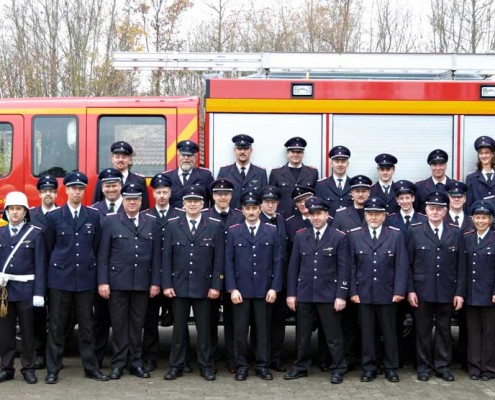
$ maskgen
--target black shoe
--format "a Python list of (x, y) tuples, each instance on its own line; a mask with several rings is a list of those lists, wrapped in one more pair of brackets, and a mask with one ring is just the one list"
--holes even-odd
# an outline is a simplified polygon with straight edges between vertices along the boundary
[(45, 358), (42, 356), (36, 356), (34, 366), (35, 369), (43, 369), (46, 367)]
[(454, 381), (454, 377), (452, 373), (448, 370), (443, 370), (445, 371), (438, 372), (437, 371), (436, 376), (440, 378), (445, 381), (450, 382)]
[(140, 378), (150, 378), (150, 374), (142, 367), (139, 367), (135, 368), (131, 368), (130, 373), (130, 374)]
[(390, 371), (385, 371), (385, 378), (390, 382), (395, 383), (400, 382), (400, 379), (398, 373), (394, 370), (388, 370)]
[(482, 373), (481, 376), (481, 380), (484, 381), (489, 381), (495, 379), (495, 375), (488, 373)]
[(190, 373), (194, 372), (193, 371), (193, 370), (188, 361), (187, 360), (184, 364), (183, 372)]
[(147, 372), (151, 372), (155, 370), (157, 368), (157, 364), (156, 361), (152, 360), (144, 360), (143, 363), (143, 367)]
[(33, 370), (29, 370), (22, 373), (24, 381), (29, 384), (36, 384), (38, 381), (37, 376), (36, 378), (35, 371)]
[(47, 384), (56, 384), (58, 381), (58, 374), (56, 373), (47, 373), (46, 378), (45, 376), (44, 382)]
[(109, 375), (109, 379), (114, 380), (116, 380), (120, 379), (123, 373), (123, 368), (119, 368), (115, 367), (116, 368), (112, 368), (111, 371)]
[(93, 371), (85, 370), (85, 377), (88, 378), (92, 379), (96, 381), (108, 381), (109, 379), (109, 377), (105, 374), (98, 370)]
[(216, 378), (216, 376), (212, 368), (202, 368), (200, 372), (201, 377), (208, 381), (214, 381)]
[(276, 361), (272, 361), (272, 362), (269, 367), (269, 368), (278, 372), (286, 372), (287, 370), (282, 364), (280, 360), (274, 360)]
[(417, 377), (418, 380), (422, 382), (427, 382), (429, 380), (430, 376), (428, 372), (418, 372)]
[(361, 382), (370, 382), (374, 380), (377, 376), (377, 372), (375, 371), (366, 371), (362, 373), (361, 378)]
[(3, 371), (1, 372), (0, 373), (0, 383), (3, 382), (14, 379), (14, 374), (13, 372), (11, 373)]
[(330, 382), (333, 384), (339, 384), (343, 382), (344, 378), (344, 373), (340, 372), (335, 372), (330, 374)]
[(475, 374), (471, 374), (470, 377), (471, 380), (479, 380), (483, 378), (479, 375)]
[(329, 370), (329, 365), (324, 363), (320, 363), (322, 364), (319, 364), (319, 369), (323, 372), (328, 372)]
[(235, 380), (238, 381), (244, 381), (247, 379), (248, 373), (248, 368), (246, 367), (239, 367), (235, 375)]
[(228, 372), (231, 373), (236, 373), (236, 369), (235, 364), (233, 360), (229, 360), (227, 361), (226, 362), (226, 367)]
[(295, 368), (291, 368), (288, 372), (283, 375), (283, 379), (286, 380), (292, 380), (297, 379), (303, 377), (307, 377), (307, 371), (299, 370)]
[(165, 374), (164, 379), (167, 380), (174, 380), (183, 375), (183, 371), (177, 368), (173, 367)]
[(264, 380), (273, 380), (273, 377), (271, 373), (268, 369), (268, 368), (263, 367), (261, 368), (256, 368), (255, 371), (257, 376)]

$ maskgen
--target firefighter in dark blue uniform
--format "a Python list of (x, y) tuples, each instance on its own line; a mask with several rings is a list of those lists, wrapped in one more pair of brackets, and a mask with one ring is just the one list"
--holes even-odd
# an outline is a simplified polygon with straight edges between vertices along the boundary
[(455, 225), (459, 227), (462, 233), (472, 230), (474, 227), (471, 217), (468, 215), (466, 206), (468, 186), (464, 183), (459, 181), (452, 180), (444, 187), (449, 198), (449, 209), (445, 219), (447, 223)]
[(169, 360), (170, 368), (164, 377), (165, 380), (174, 380), (182, 375), (186, 354), (186, 334), (191, 306), (193, 310), (197, 333), (197, 355), (201, 376), (206, 380), (211, 381), (216, 379), (211, 348), (211, 300), (219, 298), (223, 285), (223, 262), (225, 241), (223, 231), (219, 221), (214, 219), (205, 217), (201, 213), (206, 195), (205, 190), (198, 186), (189, 186), (183, 189), (183, 199), (185, 214), (170, 221), (165, 233), (163, 249), (162, 272), (162, 285), (165, 296), (171, 298), (174, 321), (171, 350)]
[(293, 137), (284, 144), (287, 150), (288, 163), (281, 167), (272, 169), (269, 179), (269, 185), (278, 187), (281, 192), (280, 202), (278, 208), (279, 213), (286, 218), (294, 214), (295, 210), (294, 204), (291, 195), (296, 185), (314, 188), (318, 179), (318, 171), (314, 168), (303, 164), (304, 151), (307, 143), (303, 138), (297, 137)]
[(103, 223), (100, 247), (97, 260), (98, 274), (98, 294), (108, 300), (112, 329), (112, 346), (113, 352), (110, 379), (120, 379), (125, 366), (129, 362), (131, 374), (140, 378), (150, 378), (149, 372), (142, 367), (142, 337), (148, 300), (159, 294), (160, 290), (161, 246), (160, 231), (154, 216), (140, 212), (143, 190), (142, 186), (128, 183), (122, 188), (123, 212), (107, 215)]
[(285, 321), (288, 314), (288, 310), (285, 299), (286, 297), (286, 281), (288, 261), (289, 256), (288, 251), (288, 237), (285, 220), (282, 215), (277, 212), (277, 207), (279, 203), (281, 194), (278, 188), (274, 186), (265, 186), (260, 192), (262, 201), (260, 219), (262, 223), (268, 223), (276, 226), (280, 241), (282, 250), (281, 257), (281, 263), (283, 272), (282, 279), (282, 289), (273, 305), (270, 334), (270, 368), (279, 372), (284, 372), (287, 370), (283, 366), (281, 360), (285, 337)]
[(361, 382), (370, 382), (377, 377), (379, 367), (376, 355), (377, 337), (376, 325), (383, 336), (384, 362), (385, 377), (390, 382), (399, 382), (399, 376), (397, 372), (399, 365), (399, 358), (396, 334), (396, 324), (397, 304), (405, 298), (408, 281), (408, 261), (404, 238), (399, 229), (382, 225), (386, 217), (387, 204), (381, 197), (370, 197), (366, 202), (364, 208), (365, 212), (366, 226), (352, 230), (348, 236), (351, 258), (351, 272), (350, 299), (353, 303), (358, 304), (361, 333), (361, 360), (363, 371), (361, 378)]
[[(161, 293), (156, 296), (149, 299), (145, 321), (143, 337), (143, 347), (142, 351), (143, 367), (149, 372), (153, 371), (157, 366), (160, 345), (159, 336), (159, 329), (160, 309), (162, 309), (162, 314), (166, 327), (173, 322), (171, 312), (171, 301)], [(155, 200), (155, 206), (143, 212), (154, 216), (160, 230), (161, 246), (163, 250), (163, 241), (165, 234), (165, 230), (169, 220), (183, 214), (183, 211), (171, 207), (169, 202), (171, 194), (171, 182), (170, 178), (161, 173), (154, 176), (149, 183), (153, 191), (152, 193)]]
[[(437, 376), (446, 381), (453, 381), (454, 377), (450, 370), (452, 345), (450, 321), (453, 310), (461, 309), (466, 292), (466, 267), (464, 253), (464, 243), (460, 229), (455, 226), (445, 223), (444, 219), (447, 212), (449, 198), (444, 192), (432, 192), (424, 198), (428, 222), (412, 226), (408, 234), (406, 241), (410, 266), (408, 289), (408, 301), (414, 309), (416, 330), (416, 349), (417, 357), (416, 362), (419, 381), (428, 381), (432, 370), (436, 372)], [(433, 325), (435, 325), (435, 341), (432, 334)]]
[(307, 376), (307, 372), (311, 365), (311, 336), (316, 313), (319, 317), (326, 341), (327, 347), (332, 357), (332, 362), (329, 367), (331, 383), (338, 384), (342, 382), (347, 368), (344, 353), (344, 341), (341, 325), (341, 312), (346, 306), (350, 276), (350, 255), (346, 235), (342, 232), (329, 227), (328, 222), (329, 205), (323, 200), (316, 197), (311, 197), (305, 202), (310, 214), (312, 228), (304, 228), (296, 235), (288, 269), (287, 294), (287, 304), (290, 309), (296, 312), (296, 326), (297, 358), (291, 369), (284, 375), (284, 379), (289, 380)]
[(417, 190), (415, 198), (415, 209), (423, 213), (425, 212), (425, 199), (428, 194), (432, 192), (439, 192), (446, 193), (445, 187), (452, 179), (446, 176), (446, 172), (448, 165), (448, 154), (443, 150), (439, 149), (435, 149), (427, 156), (427, 162), (430, 166), (432, 174), (429, 178), (416, 182), (416, 186)]
[(385, 225), (398, 228), (405, 235), (406, 235), (412, 224), (422, 223), (427, 221), (426, 215), (416, 212), (414, 208), (416, 187), (412, 182), (405, 180), (401, 180), (394, 183), (394, 190), (400, 210), (396, 213), (388, 215), (385, 222)]
[[(101, 225), (108, 213), (123, 212), (122, 204), (123, 200), (121, 195), (123, 174), (118, 170), (113, 168), (109, 168), (101, 171), (98, 177), (103, 195), (104, 199), (91, 206), (98, 211), (100, 218)], [(111, 324), (110, 316), (108, 306), (108, 299), (101, 297), (97, 293), (95, 303), (95, 350), (98, 361), (101, 368), (108, 343)]]
[(65, 205), (47, 214), (45, 237), (49, 261), (47, 277), (49, 312), (49, 327), (47, 345), (47, 374), (45, 378), (45, 383), (54, 384), (58, 382), (58, 374), (62, 366), (62, 360), (64, 348), (64, 331), (67, 324), (72, 302), (75, 306), (79, 337), (79, 349), (86, 376), (95, 380), (105, 381), (109, 378), (98, 369), (98, 361), (95, 353), (94, 334), (94, 318), (93, 309), (95, 297), (96, 281), (96, 256), (99, 244), (101, 232), (99, 216), (97, 211), (81, 204), (88, 181), (87, 177), (83, 173), (76, 171), (68, 174), (63, 180), (69, 200)]
[[(41, 228), (44, 230), (46, 223), (46, 214), (58, 207), (55, 203), (57, 197), (58, 183), (57, 179), (49, 173), (40, 177), (37, 182), (37, 188), (42, 204), (38, 207), (34, 207), (29, 210), (30, 223)], [(46, 347), (47, 329), (47, 310), (46, 305), (42, 307), (37, 307), (33, 309), (34, 329), (36, 353), (35, 369), (44, 369), (46, 365), (45, 360)]]
[(383, 153), (375, 156), (375, 161), (377, 164), (377, 169), (379, 176), (379, 180), (370, 187), (370, 197), (379, 197), (385, 202), (387, 214), (390, 214), (398, 212), (400, 208), (397, 203), (394, 188), (393, 176), (395, 172), (395, 166), (398, 162), (396, 157), (387, 153)]
[(476, 170), (468, 175), (465, 181), (468, 186), (467, 197), (467, 209), (470, 210), (475, 201), (483, 199), (490, 196), (495, 196), (495, 178), (494, 174), (495, 158), (495, 142), (490, 136), (481, 136), (475, 140), (474, 147), (478, 154)]
[(233, 137), (232, 141), (235, 145), (234, 150), (236, 157), (236, 162), (230, 165), (226, 166), (220, 168), (217, 178), (226, 178), (234, 183), (234, 188), (233, 195), (230, 206), (234, 208), (240, 208), (240, 198), (243, 193), (247, 191), (255, 191), (259, 190), (268, 184), (267, 174), (265, 169), (257, 166), (250, 162), (250, 157), (253, 150), (252, 147), (254, 140), (251, 136), (244, 134), (240, 134)]
[[(296, 235), (296, 232), (305, 227), (310, 229), (311, 223), (309, 219), (309, 212), (305, 205), (305, 201), (316, 194), (314, 188), (307, 188), (303, 186), (296, 186), (292, 193), (292, 198), (295, 204), (296, 208), (296, 213), (288, 218), (286, 220), (286, 225), (288, 237), (290, 242), (292, 243)], [(288, 253), (290, 257), (291, 245), (290, 243)]]
[[(202, 211), (203, 216), (219, 220), (223, 230), (225, 242), (227, 237), (228, 228), (243, 221), (244, 217), (241, 211), (231, 206), (235, 184), (226, 178), (219, 178), (212, 183), (211, 188), (214, 205), (210, 208)], [(218, 327), (220, 316), (220, 304), (223, 299), (223, 310), (224, 340), (224, 357), (228, 372), (235, 373), (235, 365), (233, 349), (234, 348), (233, 335), (233, 324), (232, 303), (230, 299), (230, 295), (223, 287), (222, 298), (216, 300), (212, 300), (212, 320), (211, 324), (212, 332), (212, 351), (214, 356), (218, 349)]]
[(247, 380), (249, 366), (247, 358), (248, 346), (247, 338), (251, 315), (254, 319), (255, 339), (255, 367), (256, 374), (266, 381), (274, 378), (268, 368), (270, 360), (269, 348), (271, 316), (272, 306), (282, 288), (281, 243), (276, 229), (273, 225), (261, 223), (259, 216), (261, 212), (261, 197), (255, 192), (247, 192), (241, 198), (242, 210), (245, 218), (245, 222), (230, 227), (227, 236), (225, 259), (226, 290), (230, 293), (233, 304), (234, 326), (234, 347), (237, 370), (235, 379), (239, 381)]
[[(122, 173), (122, 184), (132, 183), (141, 186), (143, 190), (142, 210), (149, 208), (149, 202), (145, 178), (130, 171), (129, 169), (132, 163), (133, 149), (131, 145), (124, 141), (119, 141), (112, 144), (110, 149), (112, 154), (111, 159), (113, 167)], [(92, 202), (96, 203), (106, 199), (102, 191), (102, 181), (98, 179), (95, 189)]]
[[(0, 383), (15, 378), (14, 358), (16, 350), (16, 325), (20, 327), (21, 345), (21, 372), (26, 383), (33, 384), (37, 382), (35, 371), (35, 336), (33, 314), (34, 310), (44, 306), (46, 263), (46, 251), (44, 239), (41, 228), (29, 224), (29, 209), (26, 194), (19, 192), (10, 192), (5, 198), (5, 209), (3, 217), (9, 224), (0, 228), (0, 357)], [(42, 326), (47, 326), (44, 320)]]
[(351, 206), (353, 203), (353, 198), (351, 192), (351, 187), (349, 183), (349, 178), (347, 175), (347, 171), (351, 154), (350, 150), (344, 146), (339, 145), (333, 147), (329, 152), (330, 163), (332, 171), (332, 175), (327, 178), (323, 178), (318, 181), (315, 188), (317, 197), (324, 199), (330, 205), (330, 214), (333, 218), (338, 209)]
[(472, 212), (475, 229), (464, 234), (464, 240), (466, 252), (467, 276), (467, 289), (465, 303), (465, 309), (467, 320), (467, 335), (468, 339), (467, 356), (467, 367), (471, 380), (490, 380), (495, 379), (495, 347), (493, 340), (495, 333), (495, 270), (493, 261), (495, 245), (495, 234), (490, 228), (493, 222), (494, 209), (488, 202), (480, 200), (474, 203)]
[[(170, 178), (172, 184), (171, 188), (172, 192), (170, 202), (172, 207), (182, 208), (182, 191), (185, 187), (194, 185), (201, 186), (203, 190), (207, 191), (214, 179), (210, 171), (205, 168), (196, 168), (196, 155), (199, 150), (199, 146), (192, 141), (186, 140), (178, 142), (176, 146), (177, 150), (178, 168), (164, 172), (164, 175)], [(209, 207), (210, 199), (206, 191), (207, 196), (205, 199), (205, 207)]]

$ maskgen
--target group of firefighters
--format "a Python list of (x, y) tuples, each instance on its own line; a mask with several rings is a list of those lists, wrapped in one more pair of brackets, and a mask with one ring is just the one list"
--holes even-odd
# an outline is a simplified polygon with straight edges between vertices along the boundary
[[(21, 334), (20, 370), (26, 383), (37, 383), (36, 369), (46, 368), (45, 384), (57, 384), (62, 366), (67, 327), (72, 314), (78, 324), (79, 350), (86, 377), (99, 381), (121, 378), (125, 370), (138, 378), (148, 378), (157, 365), (160, 343), (158, 329), (159, 315), (174, 321), (166, 380), (174, 380), (191, 371), (188, 321), (192, 307), (197, 333), (197, 361), (202, 378), (209, 381), (216, 380), (220, 307), (224, 326), (223, 360), (238, 382), (247, 379), (250, 368), (263, 380), (273, 380), (272, 370), (282, 372), (286, 381), (306, 376), (312, 363), (311, 334), (317, 327), (321, 369), (329, 371), (331, 383), (343, 383), (345, 373), (361, 363), (361, 382), (372, 382), (382, 369), (388, 382), (399, 382), (400, 353), (404, 313), (412, 312), (415, 327), (417, 380), (428, 381), (432, 374), (448, 382), (455, 379), (450, 369), (452, 356), (451, 318), (455, 309), (463, 314), (462, 335), (466, 337), (467, 371), (472, 380), (495, 379), (495, 234), (492, 228), (495, 199), (495, 140), (484, 135), (473, 144), (478, 154), (477, 168), (463, 183), (446, 177), (448, 153), (438, 148), (427, 156), (432, 176), (417, 183), (393, 179), (397, 158), (390, 154), (380, 154), (375, 158), (379, 179), (375, 184), (366, 175), (346, 176), (351, 153), (347, 147), (335, 146), (329, 152), (331, 175), (320, 180), (316, 169), (303, 164), (306, 141), (298, 136), (285, 142), (288, 163), (270, 172), (250, 162), (254, 140), (247, 134), (233, 136), (235, 163), (221, 168), (215, 181), (210, 170), (196, 167), (197, 144), (188, 140), (177, 143), (178, 168), (154, 176), (150, 183), (156, 205), (150, 209), (145, 178), (131, 172), (133, 147), (122, 140), (111, 145), (112, 167), (100, 172), (91, 208), (81, 204), (89, 178), (81, 171), (70, 172), (63, 180), (68, 202), (57, 207), (58, 179), (42, 174), (37, 183), (42, 206), (30, 209), (24, 192), (9, 192), (5, 198), (4, 226), (0, 228), (0, 382), (14, 379), (17, 325)], [(282, 362), (287, 313), (296, 313), (296, 351), (294, 363), (287, 371)], [(101, 371), (111, 331), (111, 372)]]

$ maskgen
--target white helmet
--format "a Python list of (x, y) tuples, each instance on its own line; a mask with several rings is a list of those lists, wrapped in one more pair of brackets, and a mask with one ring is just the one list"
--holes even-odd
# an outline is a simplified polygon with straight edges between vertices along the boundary
[(8, 207), (12, 205), (16, 205), (25, 207), (27, 212), (26, 213), (26, 218), (29, 222), (29, 207), (27, 197), (24, 193), (16, 191), (7, 194), (4, 207), (5, 207), (4, 215), (4, 219), (8, 221)]

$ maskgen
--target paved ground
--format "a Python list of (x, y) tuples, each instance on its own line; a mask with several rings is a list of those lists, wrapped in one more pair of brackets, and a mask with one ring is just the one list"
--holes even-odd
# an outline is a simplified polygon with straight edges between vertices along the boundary
[[(360, 383), (360, 371), (350, 372), (342, 385), (333, 385), (329, 382), (327, 373), (322, 372), (316, 367), (312, 368), (308, 377), (292, 381), (283, 381), (281, 373), (274, 373), (274, 381), (265, 382), (251, 374), (246, 382), (236, 382), (220, 362), (216, 382), (206, 382), (199, 375), (197, 368), (190, 374), (171, 382), (162, 380), (167, 368), (165, 347), (170, 341), (170, 329), (161, 328), (164, 353), (158, 369), (153, 372), (151, 379), (141, 379), (125, 374), (120, 381), (97, 382), (84, 378), (80, 362), (75, 352), (73, 344), (69, 345), (68, 355), (64, 360), (64, 369), (60, 372), (58, 385), (47, 385), (42, 382), (45, 371), (38, 371), (39, 383), (35, 385), (24, 384), (19, 373), (14, 380), (0, 384), (0, 399), (61, 399), (65, 400), (86, 399), (144, 399), (167, 398), (175, 400), (188, 399), (206, 399), (210, 400), (231, 399), (237, 400), (250, 399), (302, 399), (313, 400), (329, 398), (334, 399), (431, 399), (462, 400), (495, 398), (495, 382), (470, 381), (465, 372), (456, 367), (453, 370), (457, 381), (450, 383), (444, 382), (437, 378), (433, 378), (427, 383), (417, 382), (415, 372), (410, 365), (400, 371), (401, 382), (395, 384), (387, 382), (381, 375), (372, 383)], [(288, 348), (294, 345), (294, 330), (292, 326), (288, 331)], [(105, 363), (103, 370), (109, 371), (109, 358)], [(292, 356), (289, 351), (286, 356), (288, 364)], [(193, 342), (195, 334), (191, 334)]]

